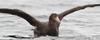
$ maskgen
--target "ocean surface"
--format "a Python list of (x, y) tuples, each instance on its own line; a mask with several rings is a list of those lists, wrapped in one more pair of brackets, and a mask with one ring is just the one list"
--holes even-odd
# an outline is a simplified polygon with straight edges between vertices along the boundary
[[(63, 21), (62, 19), (61, 24), (59, 28), (60, 30), (59, 29), (60, 33), (59, 31), (59, 37), (54, 37), (48, 36), (36, 38), (32, 38), (34, 37), (34, 34), (32, 30), (33, 29), (36, 27), (31, 26), (27, 21), (17, 16), (13, 15), (0, 13), (0, 40), (100, 40), (100, 7), (95, 7), (93, 8), (87, 8), (83, 10), (77, 11), (71, 14), (70, 14), (63, 18)], [(42, 22), (48, 21), (48, 19), (50, 15), (50, 14), (55, 13), (60, 14), (60, 13), (65, 11), (66, 10), (73, 8), (77, 6), (80, 6), (88, 4), (97, 4), (99, 3), (100, 5), (100, 0), (0, 0), (0, 8), (4, 8), (17, 9), (23, 10), (25, 12), (36, 18), (37, 20), (44, 21)], [(22, 39), (18, 38), (6, 37), (9, 35), (15, 35), (19, 37), (33, 37), (31, 38), (24, 38)]]

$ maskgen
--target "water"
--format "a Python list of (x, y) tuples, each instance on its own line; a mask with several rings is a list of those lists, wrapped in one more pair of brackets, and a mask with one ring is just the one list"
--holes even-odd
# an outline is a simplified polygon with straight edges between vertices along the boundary
[[(21, 18), (16, 16), (7, 14), (2, 14), (1, 12), (0, 17), (0, 38), (1, 40), (5, 39), (10, 40), (99, 40), (100, 38), (99, 39), (100, 35), (99, 37), (100, 33), (100, 28), (99, 26), (100, 22), (99, 18), (100, 20), (100, 7), (96, 7), (92, 8), (86, 8), (88, 9), (78, 11), (71, 14), (65, 17), (64, 18), (62, 22), (61, 23), (60, 28), (59, 37), (48, 37), (50, 36), (43, 37), (32, 39), (21, 39), (15, 38), (5, 37), (8, 35), (16, 35), (26, 37), (33, 37), (33, 31), (30, 29), (35, 28), (31, 26), (28, 22)], [(0, 0), (0, 8), (5, 8), (18, 9), (22, 10), (31, 15), (37, 19), (43, 21), (48, 21), (49, 16), (51, 13), (55, 13), (59, 14), (64, 11), (72, 8), (78, 6), (88, 4), (93, 4), (100, 3), (100, 1), (98, 0)]]

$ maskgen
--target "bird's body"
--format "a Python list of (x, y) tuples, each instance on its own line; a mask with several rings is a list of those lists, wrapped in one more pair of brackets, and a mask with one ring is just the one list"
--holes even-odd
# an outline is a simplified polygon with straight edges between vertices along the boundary
[(36, 29), (34, 29), (34, 36), (37, 37), (49, 35), (50, 36), (58, 36), (59, 34), (59, 28), (61, 21), (63, 18), (64, 17), (69, 14), (79, 10), (86, 9), (84, 8), (91, 7), (100, 6), (100, 4), (91, 4), (89, 5), (79, 6), (65, 11), (60, 14), (52, 13), (49, 18), (49, 21), (47, 22), (41, 22), (37, 20), (33, 17), (26, 13), (20, 10), (16, 9), (12, 9), (2, 8), (0, 9), (0, 13), (3, 13), (15, 15), (20, 17), (24, 19), (30, 23), (31, 25), (36, 27)]
[[(36, 37), (41, 36), (47, 36), (45, 35), (52, 36), (58, 36), (59, 28), (60, 23), (60, 19), (58, 18), (57, 14), (52, 14), (54, 15), (50, 15), (52, 16), (48, 19), (50, 19), (49, 22), (41, 22), (40, 26), (39, 24), (40, 27), (36, 28), (34, 31), (35, 34), (39, 34), (34, 36)], [(54, 18), (55, 17), (55, 19), (51, 19)]]

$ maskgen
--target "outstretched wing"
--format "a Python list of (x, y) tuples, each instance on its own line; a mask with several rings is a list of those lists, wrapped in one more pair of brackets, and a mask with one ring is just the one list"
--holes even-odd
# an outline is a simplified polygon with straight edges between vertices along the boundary
[(39, 21), (38, 21), (33, 17), (26, 13), (22, 11), (17, 9), (13, 9), (1, 8), (0, 11), (0, 13), (10, 14), (18, 16), (28, 21), (31, 25), (36, 26), (37, 26), (38, 23), (39, 25)]
[(100, 4), (87, 4), (89, 5), (80, 6), (67, 10), (58, 15), (60, 20), (62, 20), (64, 16), (65, 16), (76, 11), (78, 11), (84, 9), (88, 7), (91, 7), (100, 6)]

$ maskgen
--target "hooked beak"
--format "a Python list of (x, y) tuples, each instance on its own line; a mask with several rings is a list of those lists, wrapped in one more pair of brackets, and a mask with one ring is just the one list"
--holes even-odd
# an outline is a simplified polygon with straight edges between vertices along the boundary
[(58, 22), (60, 22), (60, 20), (58, 16), (57, 16), (55, 20)]

